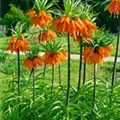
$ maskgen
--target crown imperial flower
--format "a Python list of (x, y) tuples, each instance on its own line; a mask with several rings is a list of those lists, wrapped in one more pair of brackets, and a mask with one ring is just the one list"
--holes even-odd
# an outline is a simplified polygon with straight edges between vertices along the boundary
[(20, 39), (16, 38), (18, 37), (12, 36), (8, 44), (8, 48), (7, 46), (6, 51), (10, 50), (12, 52), (18, 52), (19, 51), (24, 52), (29, 50), (29, 43), (24, 39), (24, 35), (23, 37), (22, 35)]
[(25, 65), (23, 66), (30, 69), (34, 69), (38, 67), (39, 66), (40, 66), (44, 65), (44, 61), (43, 60), (40, 56), (35, 56), (37, 57), (29, 58), (28, 58), (25, 60), (23, 65)]
[(90, 46), (85, 48), (84, 52), (82, 53), (84, 62), (93, 63), (99, 64), (102, 63), (104, 58), (110, 56), (110, 52), (112, 51), (112, 47), (110, 44), (109, 46), (103, 47), (97, 47), (95, 48)]
[(112, 0), (108, 6), (106, 7), (106, 11), (107, 10), (112, 14), (113, 13), (115, 15), (119, 15), (120, 13), (120, 0)]

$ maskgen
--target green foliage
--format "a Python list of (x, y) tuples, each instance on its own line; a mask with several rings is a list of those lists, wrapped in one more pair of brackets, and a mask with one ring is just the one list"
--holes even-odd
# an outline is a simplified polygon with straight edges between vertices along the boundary
[(96, 15), (93, 11), (93, 7), (92, 6), (87, 4), (88, 3), (83, 3), (81, 1), (78, 8), (79, 16), (81, 19), (86, 19), (94, 21), (96, 19)]
[[(51, 98), (51, 86), (47, 84), (44, 84), (38, 81), (36, 81), (36, 87), (35, 91), (36, 95), (35, 97), (35, 101), (32, 100), (32, 82), (31, 78), (27, 79), (26, 80), (23, 76), (21, 83), (21, 95), (19, 105), (18, 103), (17, 90), (17, 88), (11, 88), (8, 92), (7, 90), (6, 95), (4, 98), (2, 102), (2, 120), (16, 120), (18, 116), (18, 104), (19, 106), (20, 104), (20, 120), (25, 120), (27, 119), (32, 120), (33, 118), (37, 120), (66, 120), (70, 118), (72, 120), (79, 120), (80, 118), (83, 120), (92, 120), (93, 113), (92, 112), (92, 106), (93, 102), (92, 98), (93, 94), (93, 82), (91, 81), (88, 82), (84, 85), (82, 85), (79, 92), (77, 92), (76, 88), (72, 88), (71, 91), (71, 101), (69, 106), (65, 106), (65, 102), (66, 86), (58, 87), (59, 86), (54, 87), (54, 95), (52, 99)], [(112, 119), (116, 120), (120, 118), (120, 80), (116, 81), (115, 85), (112, 88), (111, 84), (103, 80), (99, 80), (97, 81), (96, 94), (96, 106), (94, 110), (94, 115), (96, 119), (97, 120), (105, 120)]]
[(17, 23), (18, 21), (22, 21), (21, 22), (26, 24), (27, 27), (29, 27), (30, 23), (29, 19), (29, 15), (28, 17), (18, 6), (18, 8), (14, 5), (10, 4), (10, 11), (9, 12), (5, 14), (4, 18), (2, 20), (2, 24), (7, 24), (5, 25), (11, 26), (13, 23), (13, 25)]
[(17, 23), (14, 28), (11, 29), (11, 32), (13, 36), (15, 36), (20, 39), (22, 34), (23, 34), (23, 32), (25, 28), (25, 22), (23, 25), (21, 22), (17, 22)]
[(34, 7), (37, 12), (38, 12), (42, 10), (46, 11), (47, 12), (51, 12), (50, 8), (51, 9), (53, 7), (54, 3), (51, 1), (50, 3), (49, 0), (34, 0), (34, 4), (35, 2)]
[(0, 50), (0, 62), (4, 62), (4, 64), (7, 58), (8, 60), (9, 55), (10, 54), (6, 53), (2, 50)]
[(63, 0), (63, 8), (64, 6), (63, 10), (62, 7), (57, 5), (57, 3), (55, 3), (60, 10), (56, 10), (54, 14), (55, 14), (59, 16), (60, 15), (64, 15), (65, 14), (74, 19), (76, 17), (80, 17), (81, 19), (85, 19), (94, 20), (96, 15), (93, 13), (92, 8), (93, 10), (92, 6), (91, 6), (86, 3), (84, 3), (79, 0), (78, 1), (72, 0)]
[(20, 9), (21, 9), (25, 11), (31, 8), (33, 3), (33, 0), (1, 0), (1, 5), (2, 3), (1, 8), (1, 17), (3, 18), (6, 13), (10, 10), (9, 4), (17, 5), (15, 6), (18, 7), (19, 5)]
[(79, 15), (77, 14), (78, 10), (77, 12), (78, 5), (80, 2), (80, 0), (77, 1), (73, 0), (63, 0), (64, 7), (65, 11), (64, 9), (64, 14), (66, 14), (72, 17)]
[(39, 55), (40, 49), (40, 48), (38, 43), (34, 43), (34, 44), (30, 46), (30, 50), (27, 52), (26, 53), (27, 56), (32, 59), (33, 58)]
[(95, 21), (99, 27), (104, 26), (105, 26), (105, 29), (108, 30), (109, 30), (114, 33), (117, 32), (117, 24), (118, 22), (116, 18), (115, 19), (113, 15), (112, 17), (108, 11), (105, 11), (106, 6), (110, 3), (111, 0), (85, 0), (87, 1), (82, 0), (82, 2), (83, 2), (87, 3), (86, 2), (90, 5), (93, 6), (93, 10), (95, 14), (96, 12), (98, 15), (96, 21)]
[(112, 43), (114, 39), (113, 35), (108, 32), (110, 31), (101, 30), (99, 30), (93, 34), (92, 39), (92, 43), (91, 44), (96, 47), (102, 46), (105, 47), (111, 44), (112, 44)]
[(64, 45), (62, 41), (61, 43), (61, 40), (52, 40), (54, 41), (51, 40), (49, 41), (47, 41), (45, 45), (43, 44), (42, 43), (43, 50), (48, 51), (50, 51), (52, 53), (56, 53), (63, 50), (64, 51), (63, 47), (64, 49), (65, 45), (65, 43)]

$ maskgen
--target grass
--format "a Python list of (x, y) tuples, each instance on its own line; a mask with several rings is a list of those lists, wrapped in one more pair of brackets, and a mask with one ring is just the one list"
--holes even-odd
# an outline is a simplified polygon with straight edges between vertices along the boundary
[[(97, 66), (98, 70), (97, 71), (97, 78), (101, 79), (110, 80), (112, 76), (112, 72), (113, 64), (112, 62), (107, 62)], [(77, 60), (71, 60), (71, 85), (75, 87), (77, 87), (78, 81), (78, 75), (79, 65), (79, 61)], [(13, 79), (12, 78), (13, 74), (9, 76), (6, 75), (2, 73), (0, 73), (1, 81), (0, 80), (1, 84), (0, 83), (1, 92), (2, 92), (6, 89), (3, 89), (8, 87), (5, 87), (7, 83), (8, 86), (8, 81)], [(66, 61), (61, 64), (61, 73), (62, 85), (67, 85), (67, 61)], [(42, 80), (41, 78), (40, 80), (41, 82), (50, 83), (51, 85), (52, 74), (51, 67), (47, 66), (45, 77), (44, 79), (42, 76), (43, 76), (41, 73)], [(93, 79), (93, 65), (87, 64), (86, 80), (89, 81), (87, 80)], [(58, 85), (59, 83), (58, 65), (57, 67), (56, 65), (55, 70), (55, 84)], [(25, 69), (21, 64), (21, 69), (25, 72), (23, 72), (26, 77), (28, 77), (30, 72), (30, 70)], [(117, 66), (117, 78), (120, 78), (120, 72), (119, 74), (120, 68), (119, 70), (120, 66), (120, 63), (118, 63)], [(43, 69), (41, 68), (39, 69), (37, 69), (35, 75), (37, 76), (38, 74), (43, 72)], [(16, 76), (17, 74), (17, 70), (16, 71)], [(16, 69), (18, 68), (14, 68)]]
[(7, 49), (6, 48), (8, 44), (7, 44), (9, 39), (11, 38), (9, 37), (0, 37), (0, 49), (5, 50), (3, 49)]
[[(111, 82), (112, 73), (113, 63), (111, 62), (105, 62), (102, 64), (97, 66), (97, 79), (102, 79), (106, 81)], [(0, 73), (0, 104), (1, 106), (1, 101), (2, 99), (5, 95), (5, 91), (7, 91), (9, 87), (9, 82), (13, 80), (13, 72), (11, 75), (5, 74), (1, 72)], [(78, 74), (79, 64), (79, 60), (71, 60), (71, 86), (73, 87), (77, 87), (78, 81)], [(36, 76), (40, 73), (41, 73), (40, 77), (36, 82), (36, 83), (39, 82), (44, 83), (51, 84), (52, 75), (51, 72), (52, 74), (51, 67), (49, 66), (47, 66), (45, 78), (41, 77), (44, 75), (42, 74), (43, 68), (40, 68), (36, 70), (35, 75)], [(66, 61), (61, 64), (61, 73), (62, 85), (67, 85), (67, 61)], [(90, 81), (89, 80), (93, 79), (93, 65), (89, 64), (87, 64), (86, 81)], [(22, 58), (21, 65), (21, 70), (23, 70), (22, 74), (26, 77), (29, 77), (30, 70), (24, 68), (23, 65), (23, 60), (26, 59), (22, 56), (20, 57)], [(58, 71), (58, 66), (56, 66), (55, 69), (55, 86), (57, 86), (59, 85), (59, 81), (58, 76), (59, 78)], [(120, 63), (118, 63), (117, 66), (117, 78), (120, 78)], [(17, 76), (17, 68), (15, 63), (14, 66), (11, 66), (16, 69), (15, 73)], [(5, 67), (7, 64), (5, 63), (0, 65), (2, 66), (0, 67)], [(15, 55), (13, 56), (9, 56), (13, 59), (15, 59)], [(10, 69), (10, 65), (8, 64), (8, 69)]]
[[(1, 107), (2, 98), (5, 96), (5, 91), (9, 90), (8, 89), (9, 84), (8, 86), (9, 82), (9, 81), (13, 80), (12, 79), (12, 77), (7, 75), (0, 72), (0, 109)], [(0, 110), (0, 120), (1, 118), (1, 108)]]

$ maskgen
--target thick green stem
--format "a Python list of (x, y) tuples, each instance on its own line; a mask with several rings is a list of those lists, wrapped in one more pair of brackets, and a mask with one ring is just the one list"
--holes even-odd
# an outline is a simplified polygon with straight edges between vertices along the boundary
[(112, 81), (112, 85), (113, 87), (116, 77), (116, 67), (118, 54), (119, 48), (120, 34), (120, 17), (119, 15), (118, 22), (118, 34), (117, 41), (116, 52), (115, 57), (113, 70)]
[[(86, 80), (86, 63), (84, 63), (83, 72), (83, 84), (85, 84)], [(84, 49), (85, 49), (85, 48), (84, 47)]]
[(43, 77), (45, 77), (46, 69), (47, 65), (45, 64), (44, 63), (44, 68)]
[(34, 69), (33, 68), (30, 72), (29, 78), (31, 78), (31, 76), (33, 72)]
[(58, 67), (59, 71), (59, 84), (61, 87), (61, 67), (60, 63)]
[(95, 63), (94, 64), (94, 83), (93, 96), (93, 119), (94, 117), (94, 111), (96, 100), (96, 77), (97, 67)]
[(20, 95), (20, 52), (18, 50), (18, 98)]
[[(35, 100), (35, 80), (34, 73), (34, 69), (32, 69), (33, 73), (32, 71), (33, 77), (33, 103)], [(34, 107), (34, 103), (33, 105), (33, 120), (34, 120), (35, 116), (34, 111), (35, 113)]]
[[(18, 51), (17, 55), (18, 55), (17, 59), (19, 60), (17, 60), (18, 64), (18, 105), (20, 102), (20, 52)], [(18, 107), (19, 110), (18, 114), (20, 118), (20, 105), (18, 106), (19, 108)]]
[(54, 65), (52, 65), (52, 79), (51, 92), (51, 98), (53, 98), (53, 94), (54, 90), (53, 92), (54, 86), (54, 80), (55, 76), (53, 75), (55, 75), (54, 71), (55, 73), (54, 69)]
[(86, 78), (86, 63), (84, 63), (83, 76), (83, 84), (85, 84)]
[(68, 85), (67, 92), (66, 105), (70, 104), (69, 103), (70, 95), (70, 89), (71, 85), (70, 84), (71, 80), (70, 79), (70, 37), (68, 33)]
[(79, 92), (81, 81), (82, 69), (82, 40), (80, 43), (80, 58), (79, 63), (80, 61), (79, 66), (79, 75), (78, 86), (78, 90)]
[(40, 30), (40, 33), (39, 44), (41, 44), (42, 38), (42, 30)]
[(34, 69), (32, 69), (33, 73), (32, 71), (33, 77), (33, 102), (35, 99), (35, 82), (34, 73)]

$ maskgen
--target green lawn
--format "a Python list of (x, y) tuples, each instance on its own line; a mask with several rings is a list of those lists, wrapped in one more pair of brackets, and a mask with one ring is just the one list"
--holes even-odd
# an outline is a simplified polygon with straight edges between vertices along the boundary
[(9, 42), (10, 37), (0, 37), (0, 49), (4, 50), (7, 46), (8, 44), (8, 40)]
[[(102, 64), (97, 66), (97, 79), (102, 79), (106, 81), (111, 82), (112, 73), (113, 63), (111, 62), (105, 62)], [(5, 95), (5, 91), (7, 91), (9, 86), (10, 81), (14, 80), (13, 79), (13, 73), (10, 75), (5, 74), (1, 72), (0, 73), (0, 107), (1, 105), (1, 101), (2, 99)], [(71, 60), (71, 86), (73, 87), (77, 87), (78, 81), (78, 76), (79, 64), (79, 60)], [(44, 78), (42, 78), (43, 74), (41, 74), (40, 79), (37, 80), (36, 83), (38, 82), (42, 83), (46, 83), (51, 84), (51, 80), (52, 74), (51, 67), (49, 66), (47, 66), (46, 73)], [(61, 64), (61, 73), (62, 85), (67, 85), (67, 61), (66, 61)], [(93, 79), (93, 65), (87, 64), (86, 81), (88, 81), (92, 79)], [(21, 66), (22, 75), (26, 76), (24, 77), (29, 77), (30, 70), (24, 68), (23, 65), (23, 61), (24, 57), (20, 56), (22, 57)], [(58, 66), (56, 66), (55, 69), (55, 86), (59, 85), (59, 81)], [(120, 63), (118, 63), (117, 66), (117, 78), (120, 78)], [(39, 73), (43, 72), (43, 68), (40, 68), (36, 70), (35, 75), (36, 77)], [(5, 63), (0, 65), (2, 66), (1, 67), (4, 67), (9, 66), (8, 69), (8, 71), (9, 73), (10, 65)], [(15, 63), (14, 66), (14, 67), (16, 71), (16, 77), (17, 75), (17, 68)], [(15, 54), (14, 56), (11, 56), (11, 58), (15, 58)], [(82, 78), (81, 85), (83, 80)], [(0, 69), (1, 71), (1, 68)]]
[(4, 74), (0, 72), (0, 120), (1, 118), (1, 104), (2, 100), (5, 95), (5, 91), (7, 91), (8, 90), (9, 82), (10, 81), (12, 80), (12, 77)]
[[(97, 66), (97, 78), (106, 80), (110, 80), (112, 76), (112, 72), (113, 64), (112, 62), (106, 62), (102, 64)], [(79, 61), (77, 60), (71, 60), (71, 85), (73, 86), (77, 86), (78, 80), (78, 75), (79, 65)], [(0, 74), (1, 79), (0, 84), (1, 92), (7, 89), (6, 85), (7, 86), (9, 82), (8, 81), (12, 80), (13, 74), (8, 76), (2, 73), (0, 73), (1, 75)], [(65, 62), (61, 64), (61, 75), (62, 83), (63, 85), (67, 85), (67, 61), (65, 61)], [(51, 80), (52, 74), (51, 67), (47, 66), (45, 77), (45, 78), (40, 79), (40, 82), (50, 83), (51, 85)], [(89, 79), (93, 79), (93, 65), (87, 64), (86, 81), (91, 80)], [(59, 80), (58, 67), (57, 65), (55, 68), (55, 84), (57, 85), (59, 84)], [(27, 77), (29, 76), (30, 70), (25, 69), (21, 64), (21, 69), (25, 72), (21, 73)], [(118, 63), (117, 66), (117, 78), (120, 78), (120, 63)], [(37, 69), (35, 75), (37, 76), (38, 74), (43, 72), (43, 69), (41, 68), (39, 69)], [(16, 69), (16, 73), (17, 72), (17, 68), (14, 69)], [(3, 93), (0, 93), (0, 97), (1, 95)], [(17, 73), (15, 74), (17, 75)], [(42, 78), (42, 75), (41, 76)]]

